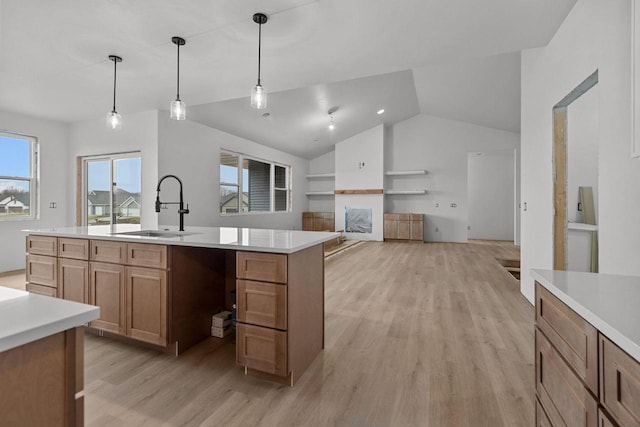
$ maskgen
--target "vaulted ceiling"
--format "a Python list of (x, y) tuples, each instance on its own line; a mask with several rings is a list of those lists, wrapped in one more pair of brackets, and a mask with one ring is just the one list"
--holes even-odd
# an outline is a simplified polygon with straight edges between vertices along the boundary
[[(547, 44), (576, 0), (392, 0), (269, 0), (186, 0), (0, 0), (0, 109), (68, 122), (101, 117), (111, 108), (113, 65), (106, 57), (115, 53), (125, 59), (118, 67), (118, 110), (123, 114), (152, 109), (166, 109), (175, 95), (175, 48), (170, 37), (178, 35), (188, 39), (181, 51), (181, 98), (192, 108), (189, 113), (204, 123), (217, 124), (214, 114), (224, 116), (230, 131), (255, 124), (256, 128), (266, 127), (264, 118), (250, 110), (233, 122), (237, 112), (245, 110), (237, 99), (247, 97), (256, 80), (257, 26), (251, 19), (252, 13), (262, 11), (271, 17), (263, 27), (263, 83), (270, 95), (270, 106), (275, 102), (271, 121), (278, 120), (284, 134), (290, 126), (293, 139), (312, 148), (290, 149), (307, 157), (317, 153), (326, 140), (312, 124), (324, 121), (327, 107), (338, 106), (345, 115), (355, 108), (374, 110), (374, 103), (394, 105), (384, 120), (392, 121), (419, 112), (515, 131), (519, 131), (519, 55), (509, 53)], [(350, 131), (378, 120), (360, 112), (353, 116), (358, 123)], [(299, 121), (296, 116), (287, 116), (286, 111), (319, 115)], [(279, 99), (292, 103), (287, 107), (278, 106)], [(399, 101), (400, 94), (407, 94), (406, 102)]]

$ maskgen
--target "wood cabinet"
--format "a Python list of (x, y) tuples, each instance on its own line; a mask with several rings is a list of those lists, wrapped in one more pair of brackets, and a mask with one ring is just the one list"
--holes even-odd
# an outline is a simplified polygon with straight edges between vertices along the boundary
[(91, 326), (100, 329), (118, 334), (125, 335), (125, 270), (124, 266), (113, 264), (94, 262), (90, 262), (90, 298), (91, 304), (100, 307), (100, 318), (91, 322)]
[(540, 407), (536, 409), (537, 426), (564, 426), (569, 425), (609, 427), (618, 426), (631, 426), (640, 427), (640, 363), (626, 353), (558, 298), (536, 281), (535, 289), (536, 313), (535, 343), (536, 355), (536, 392)]
[(35, 284), (57, 288), (57, 261), (55, 257), (28, 254), (27, 258), (26, 275), (27, 282)]
[(57, 297), (57, 288), (35, 284), (33, 283), (27, 283), (26, 290), (32, 293), (52, 297)]
[(89, 265), (87, 261), (74, 259), (58, 258), (58, 297), (64, 299), (82, 303), (89, 304)]
[(144, 244), (133, 244), (129, 243), (127, 246), (127, 265), (163, 269), (167, 269), (167, 246), (162, 245)]
[(289, 381), (292, 385), (324, 347), (324, 295), (323, 245), (320, 244), (292, 254), (259, 253), (239, 251), (236, 255), (236, 286), (237, 298), (236, 359), (238, 364)]
[(163, 270), (135, 267), (126, 267), (125, 271), (126, 283), (126, 335), (132, 338), (163, 346), (167, 345), (167, 272)]
[(101, 240), (91, 240), (90, 244), (91, 248), (90, 256), (90, 260), (93, 261), (121, 264), (125, 263), (127, 259), (127, 244), (122, 242)]
[(423, 223), (425, 217), (421, 214), (397, 213), (386, 213), (384, 216), (384, 240), (400, 240), (423, 241), (423, 232), (424, 228)]
[(551, 421), (549, 419), (543, 409), (542, 406), (537, 398), (535, 399), (536, 413), (535, 411), (536, 417), (536, 421), (535, 426), (538, 427), (552, 427)]
[(302, 212), (302, 231), (327, 231), (331, 232), (335, 231), (335, 212)]
[(57, 256), (57, 238), (51, 236), (29, 235), (27, 237), (27, 253), (34, 255)]
[(64, 258), (76, 259), (81, 260), (89, 260), (89, 241), (85, 239), (69, 238), (58, 238), (58, 256)]

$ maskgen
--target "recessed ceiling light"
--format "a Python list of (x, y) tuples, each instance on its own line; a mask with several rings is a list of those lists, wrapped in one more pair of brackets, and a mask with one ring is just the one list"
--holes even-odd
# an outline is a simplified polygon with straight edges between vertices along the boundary
[(267, 113), (263, 113), (262, 116), (262, 117), (267, 118), (270, 116), (270, 113), (266, 112)]
[(383, 109), (379, 109), (377, 112), (378, 115), (380, 115), (384, 113), (386, 111)]

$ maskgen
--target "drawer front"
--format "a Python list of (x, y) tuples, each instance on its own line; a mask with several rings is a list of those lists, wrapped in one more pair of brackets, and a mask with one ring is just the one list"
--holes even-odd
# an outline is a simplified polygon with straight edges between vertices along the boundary
[(286, 377), (288, 375), (287, 352), (287, 332), (268, 328), (238, 323), (236, 326), (237, 335), (236, 352), (237, 363), (243, 366), (272, 374)]
[(540, 330), (536, 327), (535, 334), (536, 358), (536, 389), (538, 397), (545, 410), (552, 425), (557, 426), (574, 426), (597, 427), (598, 421), (598, 412), (597, 403), (595, 399)]
[(237, 280), (237, 320), (246, 323), (285, 330), (287, 327), (287, 287), (282, 285), (269, 283), (241, 280)]
[(26, 278), (27, 282), (43, 285), (55, 288), (57, 287), (57, 258), (53, 257), (36, 255), (27, 255)]
[(423, 214), (409, 214), (410, 216), (410, 220), (414, 222), (423, 222)]
[(93, 261), (103, 262), (119, 264), (124, 264), (126, 260), (126, 243), (113, 241), (91, 240), (90, 245), (91, 249), (90, 256), (90, 260)]
[(535, 402), (536, 406), (536, 410), (535, 417), (536, 415), (535, 426), (538, 427), (552, 427), (552, 425), (543, 408), (538, 399), (536, 397)]
[(167, 246), (150, 244), (127, 244), (127, 264), (134, 266), (149, 267), (163, 269), (167, 269)]
[(89, 241), (85, 239), (67, 238), (58, 238), (58, 256), (63, 258), (67, 258), (83, 260), (89, 260)]
[(243, 252), (239, 251), (237, 254), (237, 279), (244, 279), (280, 283), (287, 283), (287, 256), (283, 254), (248, 252)]
[(40, 255), (53, 256), (57, 256), (57, 238), (49, 236), (29, 235), (27, 238), (27, 251), (29, 254)]
[(590, 324), (572, 310), (538, 283), (536, 283), (536, 322), (546, 336), (589, 388), (594, 395), (598, 396), (598, 351), (597, 330)]
[(601, 365), (601, 402), (608, 410), (611, 415), (623, 426), (640, 426), (640, 364), (601, 334), (600, 337)]
[(58, 281), (59, 297), (64, 299), (87, 304), (89, 303), (89, 265), (88, 261), (58, 258)]
[(31, 283), (27, 283), (26, 288), (27, 291), (36, 294), (52, 297), (57, 297), (57, 289), (50, 287)]

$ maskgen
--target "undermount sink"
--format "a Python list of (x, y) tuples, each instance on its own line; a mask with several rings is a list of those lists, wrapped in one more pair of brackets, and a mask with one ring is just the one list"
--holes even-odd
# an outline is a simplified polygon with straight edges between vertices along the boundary
[(193, 233), (181, 231), (159, 230), (141, 230), (139, 231), (135, 231), (115, 233), (113, 234), (118, 235), (127, 235), (131, 236), (154, 237), (172, 238), (192, 235), (200, 233)]

